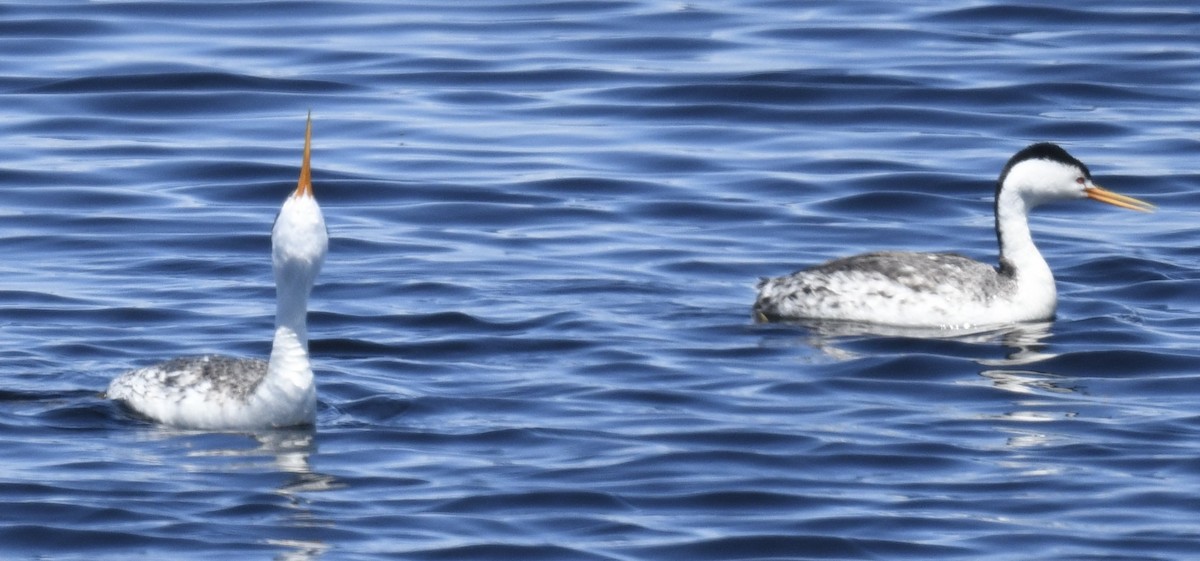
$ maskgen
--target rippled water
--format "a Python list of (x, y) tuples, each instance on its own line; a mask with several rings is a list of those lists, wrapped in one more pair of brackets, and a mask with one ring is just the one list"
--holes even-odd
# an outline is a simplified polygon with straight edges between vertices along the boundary
[[(0, 237), (7, 257), (0, 265), (0, 557), (7, 559), (385, 559), (1188, 559), (1200, 548), (1200, 417), (1196, 155), (1200, 153), (1200, 13), (1189, 3), (942, 3), (640, 2), (429, 2), (28, 3), (0, 5)], [(990, 196), (999, 168), (1014, 151), (1037, 139), (1060, 142), (1091, 167), (1100, 184), (1160, 205), (1153, 216), (1080, 202), (1039, 210), (1032, 228), (1059, 281), (1060, 315), (1053, 323), (942, 337), (912, 332), (869, 334), (750, 323), (754, 281), (831, 257), (880, 248), (957, 251), (994, 261)], [(314, 114), (314, 177), (333, 240), (309, 318), (322, 407), (316, 428), (254, 435), (178, 432), (140, 422), (98, 397), (113, 375), (172, 356), (207, 352), (265, 356), (273, 317), (268, 228), (296, 178), (306, 111)]]

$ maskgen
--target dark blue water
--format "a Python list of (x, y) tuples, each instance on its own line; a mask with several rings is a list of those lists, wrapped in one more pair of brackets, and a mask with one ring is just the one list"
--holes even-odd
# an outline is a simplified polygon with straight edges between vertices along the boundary
[[(1190, 559), (1200, 551), (1200, 304), (1197, 300), (1200, 125), (1200, 12), (1187, 2), (992, 3), (804, 2), (428, 2), (29, 3), (0, 5), (0, 445), (0, 559), (472, 559), (520, 560), (914, 559)], [(1017, 149), (1039, 140), (1056, 140), (1089, 165), (1098, 183), (1160, 205), (1153, 216), (1080, 201), (1039, 210), (1034, 234), (1059, 279), (1060, 311), (1054, 323), (948, 337), (830, 332), (749, 321), (755, 280), (841, 255), (882, 248), (955, 251), (994, 261), (990, 197), (1001, 165)], [(269, 254), (270, 221), (298, 174), (305, 113), (314, 115), (314, 179), (333, 240), (309, 318), (321, 406), (316, 428), (254, 435), (178, 432), (138, 422), (98, 397), (113, 375), (180, 354), (266, 355), (274, 310)]]

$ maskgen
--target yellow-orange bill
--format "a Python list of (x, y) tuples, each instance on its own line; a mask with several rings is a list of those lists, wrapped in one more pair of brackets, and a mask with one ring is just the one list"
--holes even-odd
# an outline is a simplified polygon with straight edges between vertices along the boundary
[(1120, 207), (1132, 210), (1144, 212), (1153, 212), (1156, 207), (1149, 203), (1134, 198), (1119, 194), (1097, 186), (1093, 186), (1085, 189), (1085, 194), (1088, 198)]
[(311, 180), (310, 155), (311, 155), (311, 137), (312, 127), (311, 112), (309, 112), (306, 128), (302, 166), (297, 188), (293, 195), (296, 197), (313, 196), (313, 192)]

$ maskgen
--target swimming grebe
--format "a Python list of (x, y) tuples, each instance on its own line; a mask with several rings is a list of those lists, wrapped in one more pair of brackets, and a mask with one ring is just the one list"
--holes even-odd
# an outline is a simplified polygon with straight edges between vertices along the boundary
[(140, 415), (164, 424), (182, 428), (220, 430), (245, 430), (311, 424), (315, 420), (316, 398), (312, 367), (309, 360), (306, 321), (308, 297), (327, 252), (328, 238), (322, 213), (314, 197), (311, 181), (311, 114), (306, 126), (302, 166), (297, 188), (284, 202), (272, 229), (273, 264), (277, 295), (276, 327), (269, 361), (218, 356), (180, 358), (125, 373), (113, 380), (107, 391), (107, 397), (119, 401)]
[(1043, 203), (1084, 197), (1129, 209), (1149, 212), (1153, 205), (1109, 191), (1094, 184), (1088, 168), (1055, 143), (1037, 143), (1020, 150), (1007, 162), (998, 180), (995, 198), (995, 225), (999, 248), (999, 266), (991, 266), (959, 255), (947, 253), (877, 252), (833, 260), (783, 277), (764, 279), (759, 284), (753, 315), (760, 321), (795, 320), (839, 320), (897, 326), (958, 328), (1050, 319), (1055, 315), (1057, 296), (1053, 274), (1031, 238), (1027, 217), (1030, 210)]

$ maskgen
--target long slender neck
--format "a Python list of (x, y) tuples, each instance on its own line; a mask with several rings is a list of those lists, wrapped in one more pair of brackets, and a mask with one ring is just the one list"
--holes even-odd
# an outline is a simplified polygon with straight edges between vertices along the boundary
[[(305, 350), (307, 350), (307, 333), (306, 322), (308, 298), (311, 287), (310, 275), (306, 274), (302, 271), (292, 270), (286, 265), (276, 271), (276, 295), (277, 303), (275, 324), (277, 329), (287, 329), (294, 333)], [(299, 267), (295, 265), (290, 267)]]
[(275, 269), (277, 298), (276, 327), (269, 363), (269, 375), (286, 380), (296, 388), (311, 388), (313, 376), (309, 358), (306, 322), (308, 296), (311, 289), (312, 275), (311, 270), (301, 265), (293, 263), (283, 265)]
[(1053, 276), (1049, 266), (1034, 244), (1028, 222), (1029, 204), (1017, 193), (1003, 191), (997, 194), (995, 214), (997, 234), (999, 245), (1000, 270), (1002, 274), (1014, 277), (1019, 286), (1033, 284), (1044, 286), (1048, 284), (1053, 289)]

